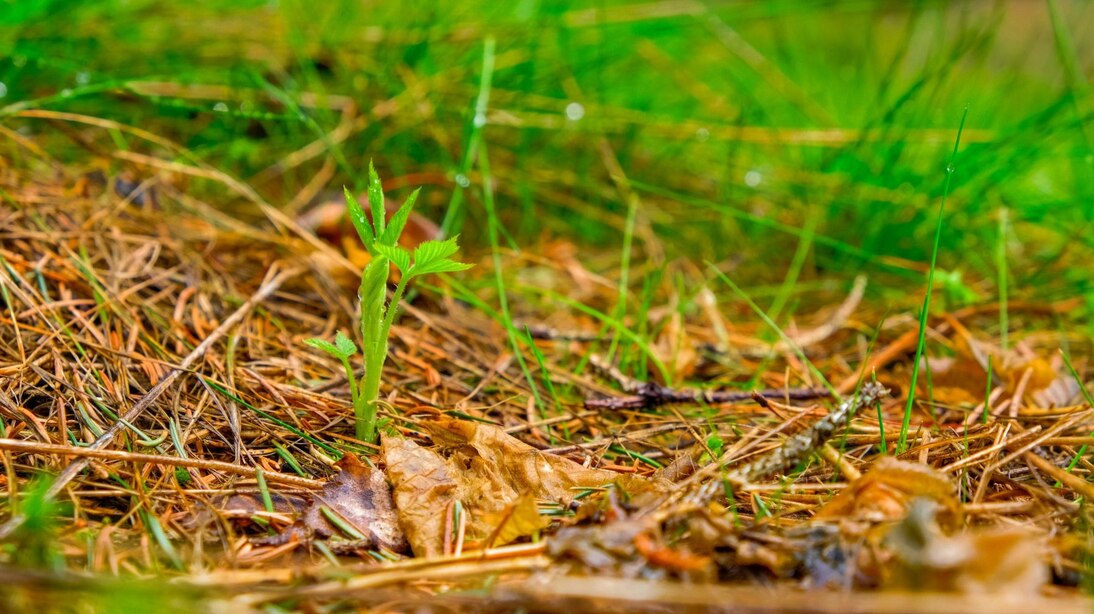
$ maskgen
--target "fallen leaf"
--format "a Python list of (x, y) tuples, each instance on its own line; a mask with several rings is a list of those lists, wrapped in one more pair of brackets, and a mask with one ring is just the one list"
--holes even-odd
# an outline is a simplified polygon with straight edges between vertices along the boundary
[(951, 536), (944, 535), (935, 518), (936, 506), (927, 500), (917, 500), (909, 509), (906, 518), (892, 529), (886, 541), (894, 561), (883, 569), (883, 585), (888, 589), (957, 592), (972, 594), (1011, 595), (1036, 595), (1050, 578), (1043, 556), (1045, 544), (1030, 531), (1015, 527), (980, 529)]
[(631, 493), (654, 489), (653, 483), (633, 475), (616, 473), (608, 470), (587, 468), (567, 458), (544, 453), (521, 441), (495, 426), (439, 416), (421, 423), (423, 427), (459, 466), (472, 470), (472, 474), (517, 493), (527, 492), (540, 499), (569, 503), (578, 489), (602, 487), (614, 483)]
[(896, 521), (904, 517), (911, 502), (918, 498), (925, 498), (940, 506), (940, 520), (949, 528), (959, 525), (961, 514), (955, 486), (947, 476), (925, 465), (900, 460), (886, 456), (877, 461), (859, 478), (855, 480), (819, 510), (815, 517), (818, 520), (848, 520), (860, 522), (877, 523)]
[(756, 566), (764, 568), (777, 578), (791, 577), (799, 565), (799, 557), (797, 552), (789, 548), (779, 548), (751, 540), (740, 540), (734, 549), (733, 565), (738, 567), (751, 566)]
[(659, 579), (669, 577), (698, 581), (711, 581), (714, 570), (712, 557), (705, 555), (713, 550), (709, 542), (701, 546), (705, 552), (698, 554), (686, 539), (668, 546), (664, 539), (660, 521), (652, 515), (629, 517), (613, 491), (604, 502), (608, 508), (602, 524), (564, 527), (548, 541), (547, 552), (557, 562), (564, 563), (585, 573), (591, 572), (629, 578)]
[(634, 538), (635, 547), (646, 559), (651, 565), (679, 572), (708, 572), (712, 562), (710, 557), (693, 554), (684, 547), (671, 548), (666, 546), (648, 533), (640, 533)]
[(483, 519), (486, 524), (494, 527), (494, 531), (485, 546), (494, 547), (505, 545), (525, 536), (529, 536), (547, 527), (550, 523), (549, 519), (540, 515), (535, 498), (527, 495), (518, 498), (517, 502), (508, 506), (500, 513), (493, 513), (485, 514)]
[(580, 488), (594, 488), (615, 484), (631, 493), (651, 491), (655, 484), (635, 476), (584, 467), (568, 459), (541, 452), (494, 426), (439, 416), (420, 422), (437, 445), (435, 449), (424, 448), (409, 440), (384, 436), (383, 452), (388, 474), (392, 481), (400, 522), (416, 556), (434, 556), (444, 552), (445, 513), (456, 500), (460, 501), (467, 515), (466, 534), (470, 541), (505, 543), (531, 534), (547, 525), (547, 520), (539, 516), (536, 501), (543, 500), (568, 504)]
[(590, 571), (625, 578), (648, 577), (652, 570), (635, 545), (635, 539), (641, 534), (652, 529), (651, 523), (641, 519), (623, 519), (603, 525), (561, 528), (547, 543), (548, 554), (556, 561), (577, 565), (586, 573)]
[(390, 488), (382, 471), (363, 464), (352, 454), (347, 453), (336, 465), (342, 470), (325, 485), (321, 491), (313, 495), (313, 500), (298, 521), (277, 536), (253, 541), (255, 545), (279, 545), (295, 539), (305, 542), (318, 538), (339, 542), (334, 549), (339, 552), (384, 549), (394, 552), (406, 552), (407, 540), (399, 524)]
[[(1041, 407), (1050, 406), (1062, 407), (1071, 402), (1079, 390), (1072, 377), (1064, 370), (1061, 358), (1058, 354), (1048, 360), (1021, 342), (1007, 351), (988, 342), (976, 339), (960, 322), (952, 318), (948, 320), (955, 330), (953, 357), (934, 357), (927, 361), (931, 374), (929, 379), (933, 397), (939, 403), (949, 405), (975, 405), (983, 401), (989, 359), (994, 377), (1004, 383), (1006, 391), (1011, 394), (1015, 393), (1028, 370), (1030, 375), (1022, 391)], [(920, 384), (926, 386), (927, 379)]]
[(444, 510), (460, 496), (460, 486), (450, 473), (447, 461), (435, 451), (421, 447), (409, 439), (385, 435), (382, 439), (382, 452), (388, 475), (393, 485), (395, 506), (398, 512), (399, 524), (403, 530), (414, 554), (419, 557), (440, 556), (443, 552), (444, 528), (445, 523)]

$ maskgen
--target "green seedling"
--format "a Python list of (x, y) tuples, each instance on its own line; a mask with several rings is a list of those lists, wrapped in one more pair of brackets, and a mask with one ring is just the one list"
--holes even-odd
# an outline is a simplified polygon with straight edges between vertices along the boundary
[[(368, 443), (375, 441), (376, 433), (380, 380), (388, 349), (388, 335), (410, 280), (427, 274), (463, 271), (473, 266), (450, 259), (458, 250), (457, 235), (442, 241), (425, 241), (412, 251), (399, 247), (398, 241), (408, 220), (420, 190), (415, 190), (390, 219), (386, 220), (384, 198), (379, 177), (370, 161), (368, 195), (372, 218), (370, 223), (365, 210), (347, 188), (345, 194), (349, 216), (362, 242), (372, 257), (362, 274), (359, 292), (361, 337), (363, 343), (364, 375), (356, 380), (350, 360), (358, 351), (356, 344), (340, 330), (333, 343), (317, 338), (308, 339), (306, 343), (337, 358), (342, 362), (349, 384), (356, 421), (356, 437)], [(391, 263), (399, 269), (401, 276), (390, 302), (386, 300), (388, 278)]]

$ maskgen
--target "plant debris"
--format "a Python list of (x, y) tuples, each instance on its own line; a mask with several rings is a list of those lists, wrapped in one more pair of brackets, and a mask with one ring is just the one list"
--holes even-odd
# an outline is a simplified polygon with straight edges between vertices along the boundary
[[(611, 361), (594, 358), (607, 342), (583, 311), (514, 295), (510, 307), (524, 321), (544, 320), (537, 329), (506, 327), (472, 304), (476, 297), (443, 279), (404, 302), (405, 316), (393, 322), (379, 400), (380, 446), (355, 438), (349, 380), (361, 376), (361, 362), (308, 351), (304, 340), (350, 329), (358, 316), (344, 282), (357, 271), (347, 255), (273, 212), (261, 223), (188, 213), (189, 200), (162, 186), (153, 211), (106, 190), (79, 197), (43, 179), (7, 188), (23, 206), (3, 206), (0, 324), (0, 483), (15, 502), (1, 527), (0, 575), (32, 560), (38, 587), (59, 568), (130, 577), (161, 575), (202, 587), (202, 596), (245, 609), (292, 601), (302, 608), (420, 594), (497, 606), (543, 595), (542, 576), (554, 577), (558, 589), (542, 609), (598, 604), (590, 586), (632, 590), (634, 578), (682, 600), (666, 581), (690, 583), (697, 603), (724, 590), (772, 586), (796, 598), (805, 589), (882, 597), (887, 590), (1011, 596), (1040, 605), (1047, 594), (1070, 595), (1085, 580), (1093, 547), (1087, 537), (1094, 416), (1084, 385), (1087, 363), (1059, 353), (1055, 337), (1030, 335), (1002, 350), (971, 336), (992, 315), (975, 306), (933, 315), (927, 322), (939, 350), (927, 353), (934, 385), (908, 389), (917, 329), (909, 318), (885, 318), (853, 285), (850, 296), (830, 295), (803, 328), (815, 332), (808, 356), (768, 343), (768, 352), (701, 352), (674, 363), (667, 386), (656, 365), (679, 347), (724, 347), (726, 338), (763, 346), (760, 324), (728, 319), (713, 327), (711, 306), (664, 321), (659, 349), (621, 341)], [(572, 256), (539, 272), (584, 277), (593, 303), (600, 282), (577, 270)], [(1073, 304), (1011, 304), (1011, 314), (1047, 313), (1060, 318)], [(915, 394), (906, 449), (896, 439), (907, 394)], [(505, 254), (500, 266), (520, 267), (525, 254)]]
[(321, 490), (311, 495), (312, 500), (298, 521), (275, 537), (252, 540), (255, 546), (279, 546), (290, 542), (309, 543), (314, 539), (326, 540), (328, 548), (337, 553), (363, 552), (369, 550), (384, 550), (394, 553), (404, 553), (408, 547), (407, 539), (400, 527), (387, 478), (381, 470), (362, 464), (353, 454), (348, 453), (336, 463), (340, 470)]

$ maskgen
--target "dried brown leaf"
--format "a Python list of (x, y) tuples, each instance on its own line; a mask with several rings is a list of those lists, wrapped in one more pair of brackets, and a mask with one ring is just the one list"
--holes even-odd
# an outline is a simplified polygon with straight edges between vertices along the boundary
[(976, 594), (1036, 595), (1050, 578), (1043, 556), (1045, 543), (1030, 531), (1013, 527), (975, 530), (953, 536), (944, 535), (935, 518), (936, 505), (919, 499), (910, 508), (906, 518), (892, 529), (886, 541), (894, 559), (883, 571), (883, 584), (890, 589), (957, 592)]
[[(404, 552), (407, 548), (407, 540), (399, 525), (389, 485), (382, 471), (363, 464), (352, 454), (347, 453), (336, 465), (342, 470), (317, 493), (299, 521), (274, 538), (255, 541), (260, 545), (277, 545), (296, 539), (307, 541), (316, 538), (342, 542), (352, 541), (351, 548), (340, 547), (340, 551), (352, 550), (385, 549), (395, 552)], [(349, 533), (332, 523), (328, 515), (332, 515), (352, 529)], [(353, 532), (364, 537), (359, 539)]]
[[(636, 476), (621, 474), (606, 470), (587, 468), (567, 458), (544, 453), (517, 439), (495, 426), (440, 416), (421, 424), (435, 440), (449, 451), (449, 458), (461, 466), (472, 470), (472, 474), (496, 487), (515, 493), (530, 493), (537, 498), (567, 503), (574, 497), (574, 489), (605, 486), (614, 483), (629, 491), (639, 492), (649, 490), (653, 487), (651, 483)], [(515, 500), (515, 496), (506, 504)]]
[(615, 483), (632, 492), (643, 492), (653, 489), (652, 483), (637, 477), (604, 470), (586, 468), (568, 459), (543, 453), (493, 426), (439, 416), (420, 423), (438, 445), (437, 450), (423, 448), (411, 441), (395, 437), (385, 437), (383, 441), (384, 460), (393, 485), (400, 522), (417, 556), (434, 556), (443, 552), (445, 512), (457, 500), (461, 501), (467, 517), (466, 531), (469, 539), (492, 540), (496, 545), (517, 539), (547, 526), (536, 510), (536, 500), (544, 500), (567, 503), (572, 500), (578, 488), (603, 486)]
[(960, 509), (955, 487), (948, 477), (928, 466), (899, 460), (891, 457), (882, 457), (863, 475), (843, 490), (817, 513), (816, 520), (848, 520), (873, 523), (895, 521), (904, 517), (911, 502), (918, 498), (927, 498), (941, 507), (940, 518), (947, 526), (955, 526), (960, 518)]
[(549, 519), (540, 515), (538, 509), (535, 498), (525, 494), (514, 503), (508, 506), (500, 513), (488, 513), (483, 515), (484, 523), (494, 528), (486, 547), (494, 547), (505, 545), (523, 537), (529, 536), (549, 526)]
[(443, 552), (444, 527), (445, 523), (444, 512), (461, 494), (460, 486), (450, 472), (448, 463), (435, 451), (421, 447), (412, 441), (400, 437), (384, 436), (382, 440), (382, 453), (394, 491), (394, 499), (398, 512), (399, 522), (415, 555), (419, 557), (440, 556)]

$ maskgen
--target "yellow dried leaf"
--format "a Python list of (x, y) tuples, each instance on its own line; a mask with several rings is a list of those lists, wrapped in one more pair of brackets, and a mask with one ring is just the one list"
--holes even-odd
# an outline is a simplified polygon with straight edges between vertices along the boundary
[(404, 532), (414, 554), (419, 557), (440, 556), (443, 552), (444, 528), (445, 523), (444, 510), (460, 496), (460, 487), (450, 472), (448, 463), (437, 452), (422, 447), (405, 438), (384, 436), (382, 440), (382, 452), (389, 479), (393, 486), (393, 496), (400, 526)]
[(948, 526), (956, 526), (960, 518), (960, 509), (955, 487), (948, 477), (928, 466), (899, 460), (891, 457), (882, 457), (863, 475), (850, 484), (817, 513), (816, 518), (823, 520), (835, 520), (848, 519), (856, 521), (875, 522), (895, 521), (904, 517), (912, 501), (918, 498), (926, 498), (937, 504), (941, 509), (940, 519)]
[(529, 493), (537, 498), (569, 503), (578, 488), (599, 487), (615, 483), (631, 492), (644, 492), (653, 488), (653, 484), (636, 476), (616, 473), (608, 470), (587, 468), (567, 458), (544, 453), (517, 439), (495, 426), (439, 416), (422, 424), (436, 442), (448, 448), (449, 456), (461, 466), (474, 468), (480, 477), (499, 482), (517, 493)]
[(549, 519), (540, 515), (538, 509), (535, 498), (526, 494), (499, 513), (489, 513), (484, 515), (483, 522), (489, 526), (493, 526), (493, 531), (486, 547), (496, 547), (510, 543), (522, 537), (529, 536), (543, 529), (549, 525)]

